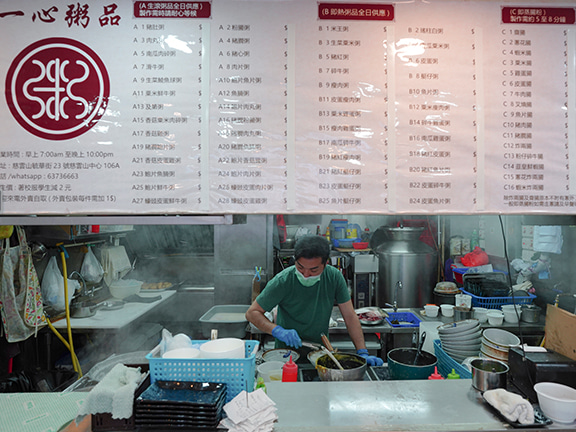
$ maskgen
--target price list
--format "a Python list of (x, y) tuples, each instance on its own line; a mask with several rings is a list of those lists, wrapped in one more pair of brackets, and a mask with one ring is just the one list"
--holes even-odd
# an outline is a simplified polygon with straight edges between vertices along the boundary
[(569, 134), (571, 117), (573, 122), (574, 108), (569, 105), (569, 90), (574, 81), (573, 70), (567, 67), (574, 54), (568, 51), (568, 25), (574, 24), (574, 8), (537, 7), (515, 8), (502, 8), (502, 22), (500, 30), (487, 39), (492, 48), (487, 64), (494, 79), (487, 83), (486, 99), (488, 112), (487, 131), (487, 141), (490, 145), (487, 155), (488, 175), (486, 185), (488, 206), (506, 211), (549, 210), (572, 211), (576, 204), (576, 191), (570, 188), (570, 172), (575, 162), (571, 157)]
[(447, 212), (459, 210), (470, 211), (474, 209), (476, 196), (477, 146), (476, 89), (476, 50), (473, 27), (464, 20), (455, 25), (442, 12), (438, 15), (433, 11), (422, 11), (418, 6), (404, 12), (410, 16), (409, 24), (397, 26), (395, 36), (395, 90), (397, 105), (397, 116), (395, 160), (395, 201), (392, 208), (407, 211), (426, 211)]
[(210, 208), (222, 212), (268, 212), (286, 207), (286, 97), (287, 65), (286, 26), (277, 18), (283, 15), (275, 8), (262, 9), (248, 5), (232, 15), (227, 14), (227, 20), (212, 26), (211, 65), (212, 82), (210, 100)]
[(295, 103), (297, 120), (294, 146), (296, 161), (296, 167), (293, 180), (296, 192), (296, 208), (313, 212), (364, 210), (375, 211), (386, 209), (388, 200), (388, 101), (388, 25), (393, 16), (393, 7), (388, 5), (318, 4), (318, 21), (309, 24), (307, 32), (296, 32), (296, 64), (307, 66), (296, 71)]
[(124, 109), (130, 112), (130, 156), (129, 161), (130, 181), (123, 186), (131, 190), (123, 195), (130, 198), (133, 209), (149, 212), (180, 211), (196, 209), (201, 205), (202, 125), (207, 119), (203, 117), (203, 80), (202, 37), (205, 24), (189, 19), (185, 26), (178, 20), (137, 19), (133, 28), (130, 73), (126, 73), (129, 105), (124, 103)]

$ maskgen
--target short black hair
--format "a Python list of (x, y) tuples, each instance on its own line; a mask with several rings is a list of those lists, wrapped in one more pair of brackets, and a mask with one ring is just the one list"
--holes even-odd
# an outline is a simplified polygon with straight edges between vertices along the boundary
[(295, 252), (294, 256), (295, 260), (302, 258), (308, 259), (320, 257), (324, 265), (327, 262), (330, 256), (330, 250), (331, 248), (329, 242), (323, 237), (316, 235), (307, 235), (299, 238), (295, 245)]

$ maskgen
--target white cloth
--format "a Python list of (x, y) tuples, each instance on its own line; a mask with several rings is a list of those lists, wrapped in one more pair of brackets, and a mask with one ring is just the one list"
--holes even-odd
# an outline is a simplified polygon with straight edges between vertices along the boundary
[(534, 413), (533, 408), (530, 402), (519, 395), (503, 389), (493, 389), (484, 392), (483, 396), (486, 401), (500, 412), (504, 417), (513, 422), (517, 422), (521, 424), (534, 424)]
[(120, 279), (128, 273), (132, 268), (124, 246), (112, 246), (101, 249), (101, 262), (104, 272), (104, 281), (109, 287), (111, 283)]
[(562, 228), (561, 226), (534, 226), (533, 241), (533, 250), (537, 252), (553, 253), (557, 254), (561, 253), (563, 243)]
[(89, 393), (84, 403), (80, 406), (78, 415), (94, 414), (101, 413), (111, 413), (113, 419), (131, 418), (133, 410), (134, 393), (145, 375), (140, 372), (140, 368), (131, 368), (121, 364), (117, 364)]

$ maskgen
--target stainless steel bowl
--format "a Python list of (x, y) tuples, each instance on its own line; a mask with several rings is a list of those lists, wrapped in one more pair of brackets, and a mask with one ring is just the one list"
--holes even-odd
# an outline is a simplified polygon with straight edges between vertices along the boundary
[(367, 363), (365, 358), (356, 354), (334, 353), (335, 358), (340, 362), (344, 369), (345, 370), (340, 370), (334, 363), (332, 359), (326, 354), (318, 358), (316, 364), (316, 368), (321, 381), (356, 381), (363, 380), (367, 369)]
[(473, 387), (480, 391), (485, 391), (498, 388), (506, 388), (507, 382), (507, 375), (509, 368), (507, 364), (499, 360), (487, 359), (476, 359), (471, 362), (472, 374), (472, 383)]

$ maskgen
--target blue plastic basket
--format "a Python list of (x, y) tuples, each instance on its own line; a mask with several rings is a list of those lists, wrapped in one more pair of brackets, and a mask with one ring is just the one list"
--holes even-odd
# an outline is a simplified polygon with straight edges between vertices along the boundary
[(466, 367), (459, 363), (451, 357), (442, 349), (441, 342), (439, 339), (433, 341), (435, 355), (437, 358), (437, 364), (439, 373), (444, 377), (448, 377), (448, 374), (452, 372), (452, 368), (462, 379), (472, 378), (472, 374)]
[[(260, 342), (249, 340), (245, 342), (245, 358), (221, 358), (211, 359), (205, 358), (183, 359), (168, 359), (160, 357), (160, 345), (153, 349), (145, 358), (149, 361), (151, 384), (158, 380), (168, 381), (214, 382), (227, 384), (227, 403), (243, 390), (250, 391), (254, 388), (255, 368), (255, 356)], [(201, 344), (207, 342), (206, 340), (193, 340), (192, 344)]]
[(462, 293), (472, 296), (472, 307), (481, 307), (489, 309), (499, 309), (502, 305), (509, 304), (531, 304), (536, 297), (537, 296), (527, 292), (528, 296), (500, 297), (483, 297), (477, 296), (461, 288)]
[[(388, 323), (393, 327), (419, 327), (421, 320), (416, 316), (412, 313), (408, 312), (392, 312), (388, 313), (388, 317), (385, 318)], [(408, 323), (410, 324), (395, 324), (391, 322), (396, 320), (400, 322)]]

